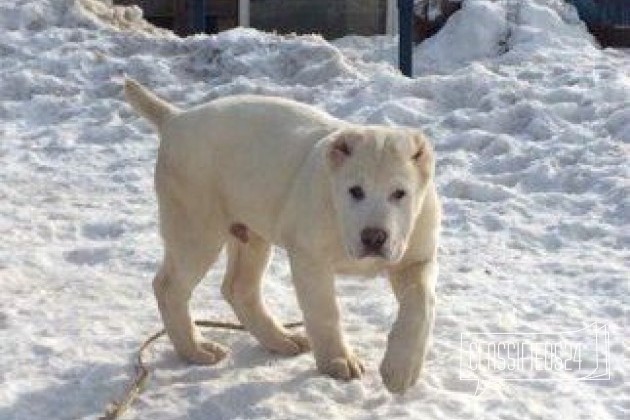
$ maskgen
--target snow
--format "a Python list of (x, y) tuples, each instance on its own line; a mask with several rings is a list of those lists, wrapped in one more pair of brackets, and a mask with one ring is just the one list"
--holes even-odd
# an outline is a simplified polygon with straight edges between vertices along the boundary
[[(154, 376), (127, 418), (174, 419), (281, 418), (346, 419), (384, 418), (621, 419), (628, 415), (630, 401), (624, 352), (627, 346), (630, 197), (628, 162), (630, 135), (630, 52), (598, 48), (572, 9), (557, 1), (527, 0), (505, 3), (468, 0), (439, 34), (415, 48), (414, 79), (403, 78), (395, 68), (396, 40), (388, 37), (349, 37), (329, 43), (317, 36), (282, 36), (244, 29), (182, 39), (144, 23), (138, 9), (114, 8), (96, 0), (24, 0), (0, 3), (0, 204), (0, 419), (64, 419), (97, 418), (109, 401), (120, 396), (132, 373), (131, 358), (142, 340), (161, 326), (150, 284), (161, 255), (152, 179), (157, 143), (152, 129), (132, 112), (121, 96), (121, 80), (124, 73), (136, 78), (183, 107), (234, 93), (280, 95), (313, 104), (349, 121), (421, 127), (433, 139), (437, 152), (437, 181), (445, 212), (434, 341), (421, 382), (402, 397), (386, 393), (377, 371), (396, 306), (385, 279), (340, 278), (338, 289), (348, 338), (368, 368), (364, 379), (346, 384), (317, 375), (311, 354), (285, 359), (265, 352), (245, 333), (203, 331), (232, 349), (229, 358), (216, 367), (189, 366), (177, 359), (168, 341), (158, 343), (150, 353)], [(569, 331), (587, 327), (594, 322), (608, 326), (610, 380), (579, 381), (569, 372), (552, 372), (552, 381), (509, 382), (499, 375), (483, 381), (485, 391), (475, 396), (476, 381), (460, 381), (460, 335), (468, 333)], [(266, 301), (281, 320), (300, 319), (284, 251), (276, 249), (265, 288)], [(225, 263), (222, 257), (196, 292), (192, 305), (197, 318), (234, 319), (218, 290)], [(515, 7), (514, 20), (506, 21), (506, 6)]]

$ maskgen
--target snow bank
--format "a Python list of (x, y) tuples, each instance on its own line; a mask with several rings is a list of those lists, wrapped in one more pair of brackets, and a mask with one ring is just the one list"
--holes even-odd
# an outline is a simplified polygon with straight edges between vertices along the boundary
[[(233, 93), (271, 94), (299, 99), (352, 121), (413, 126), (427, 131), (437, 147), (438, 185), (445, 209), (435, 337), (422, 382), (402, 398), (390, 396), (382, 387), (377, 369), (396, 307), (385, 280), (340, 279), (338, 290), (348, 338), (369, 369), (363, 380), (342, 384), (317, 375), (310, 354), (286, 360), (266, 353), (246, 334), (203, 332), (231, 347), (231, 357), (217, 367), (191, 367), (178, 361), (167, 343), (157, 344), (150, 363), (157, 371), (129, 418), (334, 418), (559, 418), (622, 419), (627, 412), (627, 367), (623, 361), (628, 288), (629, 204), (627, 144), (630, 139), (630, 57), (627, 51), (599, 50), (572, 11), (559, 1), (525, 0), (514, 2), (516, 13), (504, 3), (467, 0), (439, 35), (415, 48), (415, 79), (403, 78), (395, 68), (395, 39), (350, 37), (329, 43), (317, 36), (282, 36), (244, 29), (182, 39), (149, 27), (135, 9), (119, 9), (90, 0), (44, 0), (0, 3), (0, 163), (0, 285), (0, 419), (71, 419), (97, 417), (110, 399), (119, 395), (130, 375), (130, 358), (143, 338), (160, 326), (150, 284), (161, 254), (151, 180), (157, 144), (152, 129), (132, 112), (122, 98), (120, 82), (123, 74), (134, 76), (183, 107)], [(576, 381), (570, 372), (553, 372), (551, 381), (507, 382), (497, 377), (481, 396), (475, 396), (476, 383), (459, 380), (460, 333), (565, 330), (580, 329), (595, 321), (609, 328), (609, 381)], [(299, 318), (284, 252), (276, 250), (264, 289), (268, 304), (282, 320)], [(197, 317), (233, 318), (218, 289), (225, 263), (222, 258), (192, 300)]]
[(141, 8), (135, 5), (129, 6), (114, 6), (110, 2), (104, 2), (101, 0), (78, 0), (78, 6), (81, 8), (82, 16), (88, 19), (98, 25), (105, 25), (115, 29), (144, 33), (155, 36), (159, 35), (164, 36), (173, 36), (172, 32), (155, 27), (143, 19), (143, 13)]
[(500, 2), (480, 1), (463, 2), (462, 9), (454, 14), (447, 22), (443, 29), (418, 47), (416, 51), (416, 62), (430, 62), (430, 65), (444, 69), (454, 67), (478, 59), (496, 56), (504, 47), (500, 45), (507, 36), (508, 30), (508, 24), (505, 19), (506, 13), (505, 9)]
[(41, 31), (55, 27), (75, 28), (79, 27), (98, 28), (108, 28), (148, 34), (155, 36), (174, 36), (171, 32), (154, 26), (143, 19), (142, 10), (136, 6), (113, 6), (111, 0), (63, 0), (51, 1), (29, 0), (19, 0), (15, 2), (8, 2), (0, 5), (0, 27), (7, 30)]
[[(462, 8), (453, 14), (442, 29), (435, 35), (415, 47), (414, 52), (414, 74), (439, 73), (448, 73), (482, 59), (497, 59), (500, 55), (502, 60), (521, 60), (524, 54), (532, 58), (540, 54), (570, 54), (581, 48), (591, 52), (597, 48), (595, 42), (583, 23), (579, 19), (575, 8), (561, 0), (468, 0), (462, 2)], [(377, 48), (373, 48), (371, 42), (364, 46), (361, 38), (352, 38), (340, 41), (342, 46), (359, 49), (362, 53), (362, 59), (379, 61), (386, 58), (393, 62), (397, 55), (397, 43), (395, 39), (385, 38), (380, 40)]]

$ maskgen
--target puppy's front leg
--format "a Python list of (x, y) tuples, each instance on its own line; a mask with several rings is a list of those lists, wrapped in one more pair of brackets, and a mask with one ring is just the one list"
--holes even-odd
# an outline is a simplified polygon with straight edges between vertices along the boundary
[(334, 274), (326, 265), (307, 256), (301, 255), (291, 255), (291, 268), (299, 304), (303, 312), (306, 331), (309, 337), (316, 361), (317, 368), (322, 373), (330, 375), (334, 378), (348, 380), (359, 377), (363, 373), (364, 369), (361, 363), (348, 347), (343, 338), (339, 321), (339, 310), (335, 299), (334, 280)]
[(391, 284), (399, 304), (399, 310), (397, 318), (388, 337), (388, 343), (386, 352), (380, 368), (380, 372), (385, 385), (390, 392), (403, 393), (416, 382), (420, 373), (428, 347), (429, 340), (434, 320), (435, 296), (435, 283), (437, 276), (437, 263), (433, 260), (417, 263), (398, 271), (392, 270), (389, 276)]

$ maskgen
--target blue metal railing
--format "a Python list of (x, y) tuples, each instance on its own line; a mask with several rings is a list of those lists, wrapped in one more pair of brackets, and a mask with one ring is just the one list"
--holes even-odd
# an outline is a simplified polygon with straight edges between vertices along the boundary
[(195, 33), (201, 33), (205, 32), (206, 28), (206, 0), (191, 0), (192, 4), (189, 10), (191, 14), (188, 18), (190, 23), (191, 30)]
[(412, 65), (413, 23), (413, 16), (414, 0), (398, 0), (399, 35), (399, 67), (401, 72), (408, 77), (412, 77)]
[(183, 36), (192, 35), (198, 33), (204, 33), (206, 30), (206, 0), (174, 0), (175, 11), (174, 22), (174, 28), (178, 34)]

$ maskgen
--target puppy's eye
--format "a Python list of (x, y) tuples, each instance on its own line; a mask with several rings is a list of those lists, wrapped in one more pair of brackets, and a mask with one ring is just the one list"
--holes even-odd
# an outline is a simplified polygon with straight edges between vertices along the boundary
[(365, 198), (365, 194), (363, 189), (359, 186), (354, 186), (349, 189), (349, 193), (354, 200), (359, 201), (364, 199)]
[(397, 189), (391, 194), (390, 198), (395, 201), (398, 201), (402, 199), (406, 196), (406, 192), (405, 191), (401, 189)]

